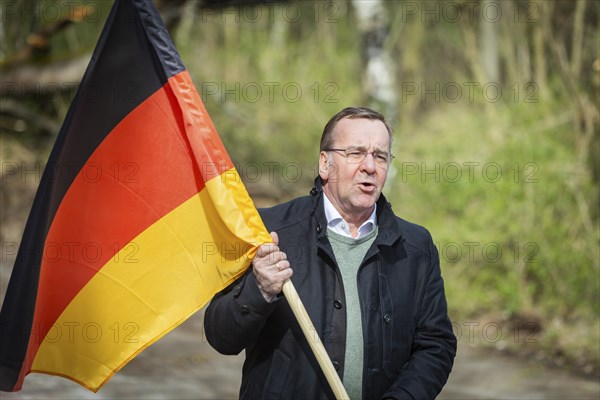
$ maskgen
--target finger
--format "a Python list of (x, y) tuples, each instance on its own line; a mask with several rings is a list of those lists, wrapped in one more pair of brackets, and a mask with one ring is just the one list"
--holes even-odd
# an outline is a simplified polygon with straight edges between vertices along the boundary
[(289, 262), (280, 258), (279, 260), (269, 260), (264, 258), (257, 260), (255, 259), (253, 263), (253, 269), (256, 275), (258, 275), (265, 279), (269, 281), (273, 281), (277, 279), (276, 277), (278, 273), (290, 267)]
[(278, 244), (279, 242), (278, 234), (274, 231), (269, 233), (271, 234), (270, 235), (273, 241), (273, 243)]
[(287, 262), (287, 257), (285, 253), (281, 251), (276, 251), (278, 252), (271, 253), (269, 260), (271, 261), (271, 264), (274, 264), (278, 262), (280, 263), (283, 262)]
[(264, 258), (269, 256), (273, 253), (279, 251), (279, 247), (274, 243), (267, 243), (262, 245), (258, 248), (258, 250), (256, 256), (260, 258)]
[(284, 282), (292, 276), (293, 272), (292, 268), (287, 268), (283, 269), (276, 274), (277, 278), (277, 284), (279, 288), (279, 291), (281, 291), (281, 287), (282, 287)]
[(281, 260), (277, 262), (274, 265), (277, 271), (282, 271), (288, 268), (290, 268), (290, 263), (286, 260)]
[(287, 255), (283, 252), (279, 250), (276, 250), (269, 253), (265, 254), (261, 257), (260, 255), (256, 257), (254, 261), (254, 265), (258, 265), (260, 267), (270, 267), (274, 265), (278, 262), (287, 260)]
[(273, 231), (274, 232), (270, 232), (270, 236), (273, 241), (272, 243), (265, 243), (260, 246), (259, 247), (256, 256), (263, 258), (276, 251), (279, 251), (279, 247), (277, 245), (279, 241), (277, 233)]

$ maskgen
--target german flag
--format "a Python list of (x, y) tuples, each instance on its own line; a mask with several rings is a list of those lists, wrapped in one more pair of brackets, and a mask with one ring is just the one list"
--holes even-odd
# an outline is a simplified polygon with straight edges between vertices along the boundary
[(243, 185), (151, 0), (117, 0), (112, 8), (96, 48), (51, 153), (25, 229), (0, 316), (0, 389), (8, 392), (21, 389), (24, 377), (31, 371), (67, 377), (95, 392), (117, 371), (140, 352), (188, 318), (246, 270), (259, 244), (272, 241)]

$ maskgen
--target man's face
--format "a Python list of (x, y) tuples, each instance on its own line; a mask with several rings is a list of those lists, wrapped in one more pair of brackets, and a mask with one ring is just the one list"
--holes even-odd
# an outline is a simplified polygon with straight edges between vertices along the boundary
[[(323, 190), (331, 202), (344, 218), (350, 223), (363, 222), (371, 213), (375, 203), (379, 197), (386, 180), (389, 164), (378, 162), (374, 154), (367, 154), (364, 160), (352, 163), (350, 158), (346, 158), (344, 151), (321, 151), (319, 162), (319, 172), (324, 184)], [(383, 154), (389, 154), (390, 149), (389, 134), (383, 121), (360, 118), (354, 119), (344, 118), (338, 122), (334, 129), (333, 144), (332, 148), (363, 150), (370, 153), (374, 151)]]

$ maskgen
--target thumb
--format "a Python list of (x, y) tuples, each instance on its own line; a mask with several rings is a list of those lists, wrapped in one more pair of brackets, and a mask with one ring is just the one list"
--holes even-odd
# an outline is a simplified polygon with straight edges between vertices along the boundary
[(269, 233), (271, 234), (270, 235), (273, 241), (273, 243), (275, 243), (277, 245), (279, 241), (278, 236), (278, 234), (274, 231)]

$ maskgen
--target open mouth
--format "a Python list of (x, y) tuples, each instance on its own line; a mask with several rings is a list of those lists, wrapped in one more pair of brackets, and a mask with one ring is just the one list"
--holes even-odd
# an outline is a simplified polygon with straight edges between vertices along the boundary
[(375, 189), (375, 185), (373, 183), (367, 182), (362, 182), (358, 184), (360, 186), (362, 190), (370, 192), (374, 190)]

